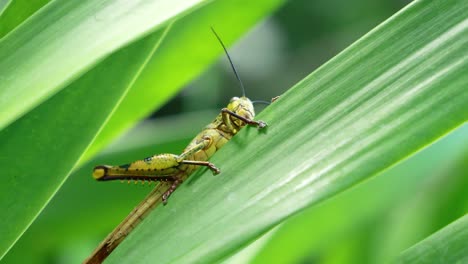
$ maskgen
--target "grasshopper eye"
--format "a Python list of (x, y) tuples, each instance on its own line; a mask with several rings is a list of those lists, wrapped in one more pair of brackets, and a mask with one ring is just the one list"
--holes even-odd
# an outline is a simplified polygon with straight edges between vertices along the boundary
[(230, 102), (233, 102), (239, 100), (239, 97), (235, 97), (231, 98)]

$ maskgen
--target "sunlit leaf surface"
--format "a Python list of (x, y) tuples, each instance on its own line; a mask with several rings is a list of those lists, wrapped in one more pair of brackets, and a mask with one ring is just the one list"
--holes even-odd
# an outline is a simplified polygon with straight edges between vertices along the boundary
[(110, 257), (109, 263), (158, 260), (163, 263), (183, 263), (195, 259), (205, 262), (217, 261), (293, 214), (379, 172), (422, 148), (467, 121), (468, 86), (468, 50), (468, 13), (462, 1), (416, 1), (388, 20), (295, 86), (257, 117), (271, 124), (264, 133), (247, 127), (210, 160), (221, 167), (222, 173), (214, 179), (209, 172), (195, 175), (174, 194), (167, 207), (153, 211), (149, 216)]

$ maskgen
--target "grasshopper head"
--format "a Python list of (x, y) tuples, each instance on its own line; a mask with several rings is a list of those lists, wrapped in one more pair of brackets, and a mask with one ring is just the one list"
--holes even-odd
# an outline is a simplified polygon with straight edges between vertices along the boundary
[[(253, 119), (255, 115), (255, 113), (253, 105), (251, 101), (247, 97), (243, 96), (241, 97), (233, 97), (227, 107), (227, 109), (228, 109), (237, 114), (248, 119)], [(240, 120), (236, 120), (238, 125), (241, 125), (237, 122), (243, 122)]]

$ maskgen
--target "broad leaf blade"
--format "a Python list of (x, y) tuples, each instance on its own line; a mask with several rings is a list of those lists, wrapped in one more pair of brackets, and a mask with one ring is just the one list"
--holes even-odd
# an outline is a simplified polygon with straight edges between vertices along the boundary
[(10, 212), (1, 219), (0, 227), (0, 253), (2, 257), (29, 225), (52, 197), (71, 171), (110, 114), (129, 88), (136, 75), (144, 65), (145, 60), (154, 52), (165, 31), (160, 31), (122, 50), (108, 58), (98, 66), (55, 96), (15, 122), (0, 132), (0, 149), (9, 155), (0, 156), (0, 166), (5, 167), (4, 172), (6, 184), (0, 186), (0, 209)]
[(113, 1), (95, 0), (75, 1), (57, 0), (50, 3), (43, 8), (0, 41), (0, 78), (2, 85), (0, 96), (0, 103), (3, 114), (0, 118), (0, 130), (54, 94), (80, 76), (114, 51), (154, 31), (175, 18), (205, 2), (201, 0), (153, 1), (130, 1), (121, 0)]
[[(41, 8), (51, 0), (20, 1), (6, 0), (2, 0), (0, 3), (0, 39), (13, 30), (19, 25), (23, 22), (34, 13)], [(5, 1), (6, 5), (2, 11), (2, 1)]]
[[(375, 239), (382, 242), (373, 250), (367, 249), (369, 255), (382, 251), (386, 251), (393, 256), (402, 250), (392, 251), (395, 247), (388, 245), (393, 233), (412, 233), (421, 226), (434, 225), (429, 219), (434, 219), (438, 211), (431, 215), (421, 215), (421, 208), (413, 206), (415, 197), (427, 206), (434, 206), (451, 196), (456, 195), (456, 189), (446, 187), (455, 186), (465, 186), (466, 174), (460, 173), (467, 170), (468, 148), (468, 126), (465, 125), (417, 154), (374, 178), (359, 184), (320, 204), (307, 209), (280, 226), (256, 256), (251, 263), (297, 263), (311, 255), (320, 255), (331, 247), (352, 236), (354, 232), (363, 233), (366, 237), (366, 230), (374, 228), (383, 235)], [(410, 211), (420, 215), (419, 221), (405, 221), (406, 229), (398, 232), (391, 228), (392, 225), (388, 215), (399, 215), (394, 208), (412, 205)], [(387, 258), (371, 261), (377, 263), (384, 263), (388, 261), (388, 255)], [(416, 222), (418, 226), (409, 225), (409, 222)], [(434, 187), (439, 195), (434, 197)], [(428, 196), (435, 198), (431, 201)]]
[[(466, 214), (466, 205), (463, 201), (468, 201), (468, 194), (465, 189), (468, 184), (468, 148), (465, 147), (463, 156), (452, 159), (451, 163), (444, 167), (432, 171), (424, 181), (422, 181), (411, 197), (393, 208), (393, 214), (389, 213), (378, 222), (386, 228), (376, 229), (375, 236), (376, 240), (383, 240), (379, 247), (373, 251), (373, 258), (377, 263), (386, 262), (408, 247), (427, 237), (438, 230)], [(461, 139), (458, 143), (463, 146), (468, 140)], [(461, 127), (460, 132), (465, 131)], [(430, 161), (425, 164), (433, 164)], [(464, 135), (468, 135), (466, 131)]]
[[(160, 150), (170, 153), (176, 153), (183, 149), (197, 130), (206, 124), (216, 112), (210, 111), (176, 117), (161, 118), (152, 122), (146, 122), (135, 128), (132, 132), (120, 139), (121, 143), (112, 146), (89, 162), (73, 172), (54, 197), (25, 233), (2, 260), (1, 263), (41, 263), (52, 254), (67, 254), (60, 251), (62, 245), (72, 244), (76, 253), (79, 249), (77, 241), (89, 240), (89, 247), (75, 262), (81, 262), (86, 258), (107, 232), (113, 229), (127, 215), (129, 210), (139, 203), (154, 186), (128, 184), (117, 182), (112, 183), (98, 182), (94, 181), (90, 175), (93, 167), (98, 164), (122, 164), (149, 156)], [(47, 237), (47, 239), (37, 244), (37, 239)], [(112, 201), (112, 206), (103, 201), (103, 197), (108, 201)], [(29, 253), (24, 254), (25, 250)]]
[(467, 214), (434, 234), (406, 250), (399, 256), (395, 259), (394, 263), (466, 263), (468, 259), (467, 243), (468, 239), (468, 214)]
[(468, 86), (468, 52), (465, 47), (468, 43), (468, 11), (461, 0), (445, 1), (421, 1), (413, 3), (298, 84), (258, 116), (271, 124), (264, 134), (253, 128), (245, 128), (211, 160), (222, 169), (222, 174), (214, 179), (208, 171), (202, 175), (196, 174), (173, 195), (167, 207), (152, 212), (149, 216), (110, 257), (109, 262), (146, 262), (157, 259), (161, 263), (185, 263), (195, 259), (203, 263), (216, 261), (230, 253), (291, 215), (381, 171), (427, 145), (467, 121)]
[[(210, 59), (201, 61), (193, 58), (182, 68), (175, 69), (158, 64), (156, 73), (142, 69), (146, 61), (162, 63), (158, 58), (165, 58), (164, 63), (176, 66), (180, 57), (170, 53), (179, 53), (182, 46), (188, 43), (175, 43), (174, 40), (180, 40), (185, 38), (176, 34), (171, 36), (172, 40), (171, 45), (155, 56), (148, 52), (146, 57), (140, 54), (149, 50), (143, 47), (149, 38), (156, 37), (151, 35), (133, 44), (127, 48), (126, 56), (114, 55), (89, 72), (50, 100), (6, 128), (0, 136), (13, 136), (7, 145), (0, 146), (4, 151), (13, 154), (1, 160), (1, 164), (16, 164), (6, 171), (10, 178), (20, 180), (16, 186), (4, 185), (5, 190), (1, 205), (5, 208), (16, 198), (14, 214), (2, 221), (2, 237), (7, 249), (19, 236), (42, 208), (76, 163), (77, 158), (82, 158), (87, 145), (92, 140), (91, 131), (96, 132), (114, 110), (116, 105), (129, 88), (134, 89), (134, 77), (146, 74), (151, 74), (152, 81), (160, 79), (167, 74), (174, 78), (181, 74), (184, 82), (210, 63), (221, 50), (219, 46), (215, 49), (203, 49), (203, 56)], [(193, 32), (189, 39), (194, 39), (199, 31), (209, 32), (209, 22), (222, 20), (226, 13), (246, 11), (243, 23), (238, 23), (233, 35), (226, 34), (227, 42), (231, 42), (233, 37), (239, 34), (283, 1), (269, 1), (257, 2), (255, 9), (250, 5), (235, 6), (238, 1), (225, 1), (219, 5), (211, 5), (202, 15), (180, 21), (179, 27), (185, 32), (196, 26), (207, 25), (202, 29)], [(123, 127), (141, 117), (141, 111), (133, 111), (139, 107), (138, 98), (145, 98), (145, 103), (140, 105), (147, 111), (152, 108), (151, 104), (162, 103), (158, 98), (152, 98), (144, 93), (133, 93), (136, 97), (130, 96), (135, 103), (119, 119), (112, 128), (121, 131)], [(170, 89), (156, 89), (164, 100), (179, 87), (181, 79), (170, 83)], [(73, 95), (67, 100), (63, 99), (61, 93), (73, 93), (69, 89), (86, 89), (79, 92), (80, 96)], [(88, 167), (85, 174), (79, 174), (86, 179), (86, 184), (101, 186), (93, 181)], [(15, 163), (19, 151), (28, 153), (29, 158), (20, 164)], [(83, 191), (91, 188), (83, 188), (72, 194), (72, 201), (82, 200), (80, 196), (74, 198), (73, 194), (83, 195)], [(30, 171), (35, 171), (35, 180), (27, 183)], [(34, 121), (24, 124), (19, 128), (14, 126), (33, 117)], [(234, 15), (230, 15), (231, 19), (226, 19), (230, 27), (234, 21)], [(52, 148), (38, 148), (44, 145), (52, 145)], [(28, 207), (23, 207), (31, 200), (35, 201)], [(94, 189), (96, 195), (102, 194), (99, 189)], [(120, 56), (121, 60), (111, 60), (115, 56)], [(30, 130), (35, 130), (34, 135), (27, 135)], [(127, 51), (133, 47), (135, 54)], [(198, 41), (196, 45), (202, 45), (204, 41)], [(56, 128), (58, 122), (62, 122), (59, 129)], [(214, 40), (212, 45), (219, 45)], [(155, 89), (150, 84), (148, 89)], [(16, 217), (23, 221), (15, 221)], [(57, 113), (51, 110), (61, 110)], [(17, 197), (11, 194), (17, 192)], [(190, 54), (195, 55), (196, 50)], [(55, 139), (52, 144), (50, 139)], [(92, 221), (88, 218), (84, 221)]]

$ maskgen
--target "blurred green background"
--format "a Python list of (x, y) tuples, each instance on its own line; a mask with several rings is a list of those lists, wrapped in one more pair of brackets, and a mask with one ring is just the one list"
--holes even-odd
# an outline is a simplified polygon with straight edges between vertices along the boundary
[[(468, 127), (464, 126), (412, 157), (372, 179), (364, 182), (330, 200), (304, 211), (270, 232), (253, 244), (225, 262), (234, 263), (380, 263), (465, 214), (468, 208), (466, 189), (468, 182)], [(195, 134), (216, 115), (232, 96), (240, 95), (239, 87), (224, 56), (164, 106), (102, 152), (73, 173), (47, 207), (2, 261), (2, 263), (77, 263), (86, 257), (93, 249), (150, 190), (147, 186), (130, 186), (118, 183), (96, 183), (91, 177), (92, 167), (98, 163), (120, 164), (161, 152), (179, 153)], [(399, 0), (355, 0), (351, 1), (325, 0), (314, 1), (290, 0), (256, 26), (229, 49), (232, 57), (247, 90), (247, 96), (255, 100), (267, 100), (280, 94), (410, 2)], [(351, 211), (345, 205), (350, 199), (361, 205)], [(90, 222), (88, 218), (101, 220)], [(217, 30), (222, 38), (224, 32)]]
[[(312, 71), (324, 63), (410, 2), (406, 1), (389, 0), (381, 1), (360, 0), (354, 1), (327, 0), (313, 1), (294, 0), (288, 1), (269, 17), (259, 23), (246, 34), (239, 39), (229, 50), (239, 73), (246, 87), (248, 97), (254, 100), (264, 100), (268, 101), (273, 97), (282, 93), (288, 88), (300, 81)], [(230, 98), (241, 94), (238, 84), (224, 55), (218, 64), (214, 65), (189, 85), (167, 105), (157, 112), (154, 116), (169, 115), (192, 111), (218, 109), (226, 104)], [(224, 32), (218, 32), (222, 38)], [(216, 21), (213, 25), (216, 30)]]

